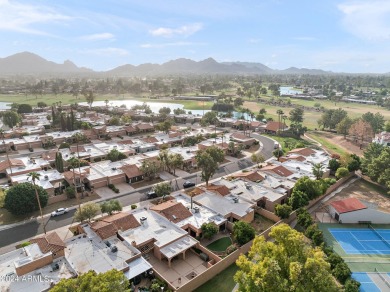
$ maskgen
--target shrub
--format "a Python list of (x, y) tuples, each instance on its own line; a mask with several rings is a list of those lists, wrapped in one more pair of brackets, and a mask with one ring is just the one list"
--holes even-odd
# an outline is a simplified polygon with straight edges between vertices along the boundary
[(342, 263), (337, 264), (333, 270), (332, 269), (332, 274), (336, 277), (339, 282), (343, 284), (347, 281), (346, 280), (350, 278), (351, 272), (351, 271), (348, 266), (345, 262), (340, 262)]
[(289, 217), (292, 211), (292, 207), (290, 205), (284, 204), (283, 205), (277, 204), (275, 207), (275, 214), (281, 218), (284, 219)]
[(347, 292), (359, 292), (360, 282), (359, 282), (355, 280), (350, 278), (345, 282), (344, 291)]
[(236, 249), (237, 251), (237, 247), (233, 244), (233, 245), (228, 246), (225, 252), (226, 252), (227, 256), (228, 255), (235, 251)]
[(114, 191), (115, 193), (119, 193), (120, 192), (119, 189), (116, 188)]
[(132, 203), (131, 208), (133, 210), (137, 208), (137, 205), (133, 204)]
[(312, 241), (316, 246), (320, 246), (324, 241), (323, 234), (321, 230), (319, 230), (317, 224), (313, 224), (307, 228), (305, 234), (308, 238), (312, 240)]
[(238, 221), (234, 223), (233, 230), (233, 235), (236, 240), (238, 244), (242, 245), (252, 240), (255, 236), (255, 230), (249, 223), (242, 221)]
[(70, 199), (75, 198), (75, 188), (72, 186), (68, 186), (67, 188), (66, 186), (65, 192), (69, 200)]
[(205, 223), (201, 226), (203, 237), (207, 239), (211, 239), (214, 235), (218, 233), (218, 227), (213, 223)]
[(70, 144), (66, 142), (62, 142), (59, 147), (59, 149), (61, 149), (70, 148)]
[(31, 242), (27, 241), (25, 242), (24, 242), (18, 246), (21, 248), (24, 247), (31, 245)]
[(301, 208), (297, 210), (297, 223), (301, 226), (306, 229), (307, 228), (311, 225), (313, 224), (313, 220), (310, 214), (306, 209), (302, 208)]
[(348, 169), (343, 167), (340, 167), (336, 172), (336, 176), (339, 180), (340, 179), (347, 176), (349, 173)]

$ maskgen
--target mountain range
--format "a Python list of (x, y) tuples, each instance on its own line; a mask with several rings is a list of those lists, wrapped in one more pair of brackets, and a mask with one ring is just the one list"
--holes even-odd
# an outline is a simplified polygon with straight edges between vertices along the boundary
[(33, 53), (27, 52), (22, 52), (4, 58), (0, 58), (0, 75), (42, 75), (51, 77), (77, 74), (84, 75), (98, 75), (123, 77), (140, 76), (167, 75), (192, 74), (196, 75), (207, 74), (246, 75), (269, 74), (332, 74), (332, 72), (315, 69), (298, 68), (293, 67), (283, 70), (278, 70), (272, 69), (260, 63), (244, 62), (218, 62), (211, 58), (200, 61), (194, 61), (189, 59), (181, 58), (161, 64), (157, 64), (147, 63), (136, 66), (129, 64), (117, 67), (111, 70), (98, 72), (91, 69), (76, 66), (73, 62), (66, 60), (62, 65), (45, 59)]

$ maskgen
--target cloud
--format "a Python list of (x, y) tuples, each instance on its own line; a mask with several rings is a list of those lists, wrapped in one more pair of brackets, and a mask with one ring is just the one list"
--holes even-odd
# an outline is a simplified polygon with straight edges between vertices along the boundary
[(203, 28), (203, 25), (200, 23), (193, 23), (195, 24), (185, 25), (178, 28), (170, 28), (162, 27), (152, 30), (149, 31), (150, 34), (154, 36), (169, 37), (178, 36), (182, 36), (187, 37), (197, 32)]
[(390, 39), (390, 1), (384, 0), (375, 0), (371, 1), (351, 1), (338, 5), (338, 9), (343, 13), (343, 17), (342, 22), (346, 30), (360, 38), (368, 40), (386, 40)]
[(22, 4), (15, 1), (11, 2), (7, 0), (0, 0), (0, 30), (7, 31), (12, 31), (26, 33), (31, 34), (46, 35), (50, 35), (46, 32), (32, 27), (37, 24), (46, 24), (50, 23), (61, 22), (72, 19), (72, 17), (65, 15), (59, 13), (48, 7), (35, 5)]
[(260, 43), (258, 42), (262, 41), (262, 39), (256, 38), (252, 38), (247, 41), (250, 43)]
[(94, 41), (107, 40), (111, 40), (111, 41), (115, 40), (115, 36), (113, 34), (109, 33), (98, 33), (100, 34), (95, 34), (87, 35), (80, 37), (80, 39), (88, 41)]
[(190, 46), (201, 45), (205, 45), (205, 43), (201, 43), (185, 42), (173, 42), (171, 43), (165, 43), (153, 44), (149, 43), (143, 44), (140, 45), (141, 48), (161, 48), (179, 46)]
[(94, 49), (84, 51), (84, 53), (93, 54), (101, 56), (124, 56), (129, 54), (130, 53), (126, 50), (121, 48), (109, 47), (108, 48), (104, 48)]

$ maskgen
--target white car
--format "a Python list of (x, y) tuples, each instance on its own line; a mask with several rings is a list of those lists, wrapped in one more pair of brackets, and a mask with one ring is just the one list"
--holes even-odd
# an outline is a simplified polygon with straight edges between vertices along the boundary
[(51, 213), (51, 217), (53, 217), (58, 216), (63, 214), (68, 213), (69, 209), (68, 211), (68, 208), (60, 208), (56, 210)]

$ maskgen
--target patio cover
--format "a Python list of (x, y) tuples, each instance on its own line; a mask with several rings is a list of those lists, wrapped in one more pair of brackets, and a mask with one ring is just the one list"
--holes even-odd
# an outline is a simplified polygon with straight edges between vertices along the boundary
[(170, 259), (188, 249), (197, 244), (197, 241), (190, 236), (188, 235), (175, 241), (164, 247), (160, 250), (163, 255), (167, 258)]
[(128, 271), (124, 272), (124, 275), (129, 279), (131, 279), (153, 268), (152, 267), (143, 257), (142, 257), (140, 257), (128, 263), (129, 269)]

